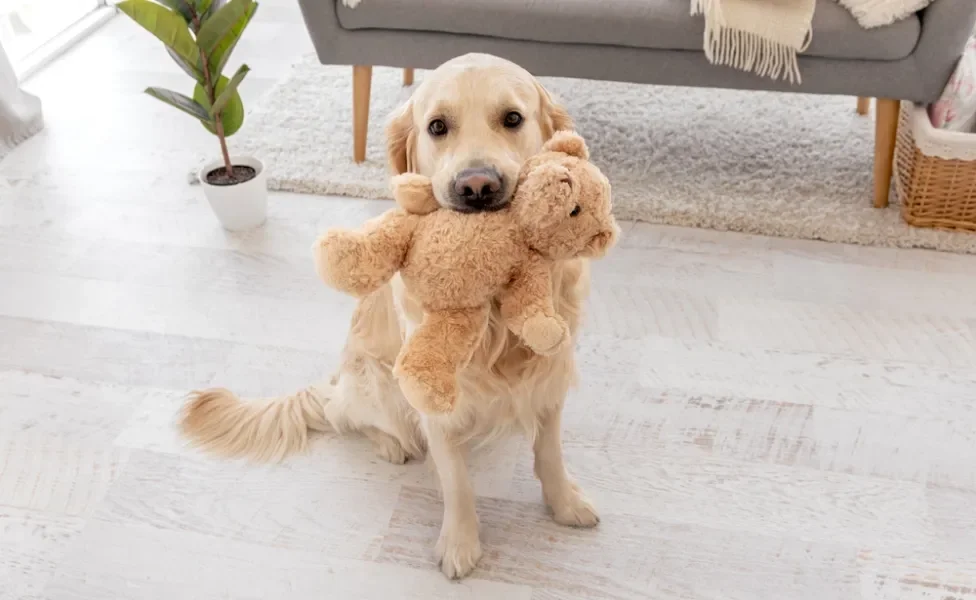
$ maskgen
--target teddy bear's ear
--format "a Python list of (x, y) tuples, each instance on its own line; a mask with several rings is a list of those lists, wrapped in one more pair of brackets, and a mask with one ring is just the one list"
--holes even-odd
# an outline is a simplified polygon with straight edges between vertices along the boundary
[(406, 173), (392, 177), (393, 196), (399, 207), (411, 214), (425, 215), (437, 210), (439, 206), (433, 192), (432, 182), (428, 177), (412, 173)]
[(561, 131), (555, 133), (551, 139), (545, 143), (543, 148), (547, 151), (560, 152), (585, 160), (589, 159), (589, 152), (585, 141), (581, 136), (574, 132), (568, 131)]

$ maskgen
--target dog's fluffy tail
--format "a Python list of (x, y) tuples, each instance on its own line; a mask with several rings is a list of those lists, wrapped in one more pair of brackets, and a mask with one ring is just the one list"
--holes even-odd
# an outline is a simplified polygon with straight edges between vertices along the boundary
[(329, 385), (312, 385), (292, 395), (255, 401), (243, 401), (231, 391), (223, 388), (213, 388), (191, 393), (184, 407), (179, 424), (184, 436), (195, 445), (205, 450), (224, 457), (243, 458), (264, 462), (276, 462), (307, 447), (310, 430), (323, 431), (331, 429), (324, 410), (331, 393)]

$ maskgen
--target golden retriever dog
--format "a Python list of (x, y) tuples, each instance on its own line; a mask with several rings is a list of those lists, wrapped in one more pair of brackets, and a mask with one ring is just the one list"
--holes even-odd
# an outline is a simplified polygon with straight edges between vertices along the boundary
[[(440, 480), (444, 502), (443, 523), (436, 551), (443, 573), (450, 578), (463, 578), (475, 568), (482, 554), (474, 494), (466, 463), (467, 447), (510, 432), (522, 432), (533, 441), (535, 471), (541, 483), (543, 497), (557, 523), (588, 528), (598, 524), (598, 514), (567, 472), (561, 448), (560, 422), (564, 399), (575, 378), (573, 347), (551, 357), (536, 356), (505, 328), (495, 307), (478, 350), (460, 375), (461, 394), (453, 414), (431, 418), (413, 411), (403, 397), (390, 371), (404, 338), (423, 315), (397, 278), (391, 284), (359, 302), (354, 312), (341, 364), (329, 382), (309, 387), (291, 396), (244, 403), (228, 390), (214, 389), (194, 393), (185, 407), (181, 423), (185, 435), (204, 448), (224, 455), (276, 460), (306, 447), (309, 429), (360, 432), (373, 441), (381, 457), (396, 463), (428, 454)], [(392, 117), (387, 129), (389, 162), (394, 172), (416, 172), (432, 177), (438, 201), (445, 209), (468, 211), (494, 210), (509, 202), (520, 163), (536, 152), (556, 130), (572, 129), (572, 120), (528, 72), (507, 60), (473, 53), (455, 59), (430, 72), (406, 104)], [(581, 304), (588, 290), (588, 270), (585, 261), (569, 261), (553, 268), (555, 309), (567, 320), (575, 338), (580, 322)]]

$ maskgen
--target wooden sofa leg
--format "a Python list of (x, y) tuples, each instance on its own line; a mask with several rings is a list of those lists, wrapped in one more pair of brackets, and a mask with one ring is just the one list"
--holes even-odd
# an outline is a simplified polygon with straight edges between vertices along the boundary
[(857, 114), (862, 115), (867, 115), (869, 111), (870, 103), (870, 97), (857, 97)]
[(356, 163), (365, 162), (371, 86), (372, 66), (355, 65), (353, 70), (353, 158)]
[(411, 86), (414, 82), (414, 68), (404, 68), (403, 71), (403, 86)]
[(878, 208), (887, 207), (889, 202), (889, 191), (892, 173), (897, 128), (900, 102), (898, 100), (877, 98), (876, 104), (874, 175), (874, 206)]

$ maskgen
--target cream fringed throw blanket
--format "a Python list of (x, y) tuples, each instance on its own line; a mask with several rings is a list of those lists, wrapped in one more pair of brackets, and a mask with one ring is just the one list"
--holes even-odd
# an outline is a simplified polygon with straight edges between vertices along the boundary
[[(703, 15), (705, 20), (704, 51), (709, 61), (777, 79), (783, 78), (793, 83), (801, 83), (797, 55), (806, 49), (812, 39), (812, 22), (817, 0), (691, 0), (691, 15)], [(850, 12), (861, 27), (867, 29), (891, 24), (924, 8), (933, 0), (836, 0)]]
[(702, 14), (705, 20), (704, 51), (710, 62), (756, 73), (761, 76), (787, 79), (791, 82), (801, 82), (796, 54), (806, 49), (812, 38), (812, 21), (816, 0), (691, 0), (692, 15)]

